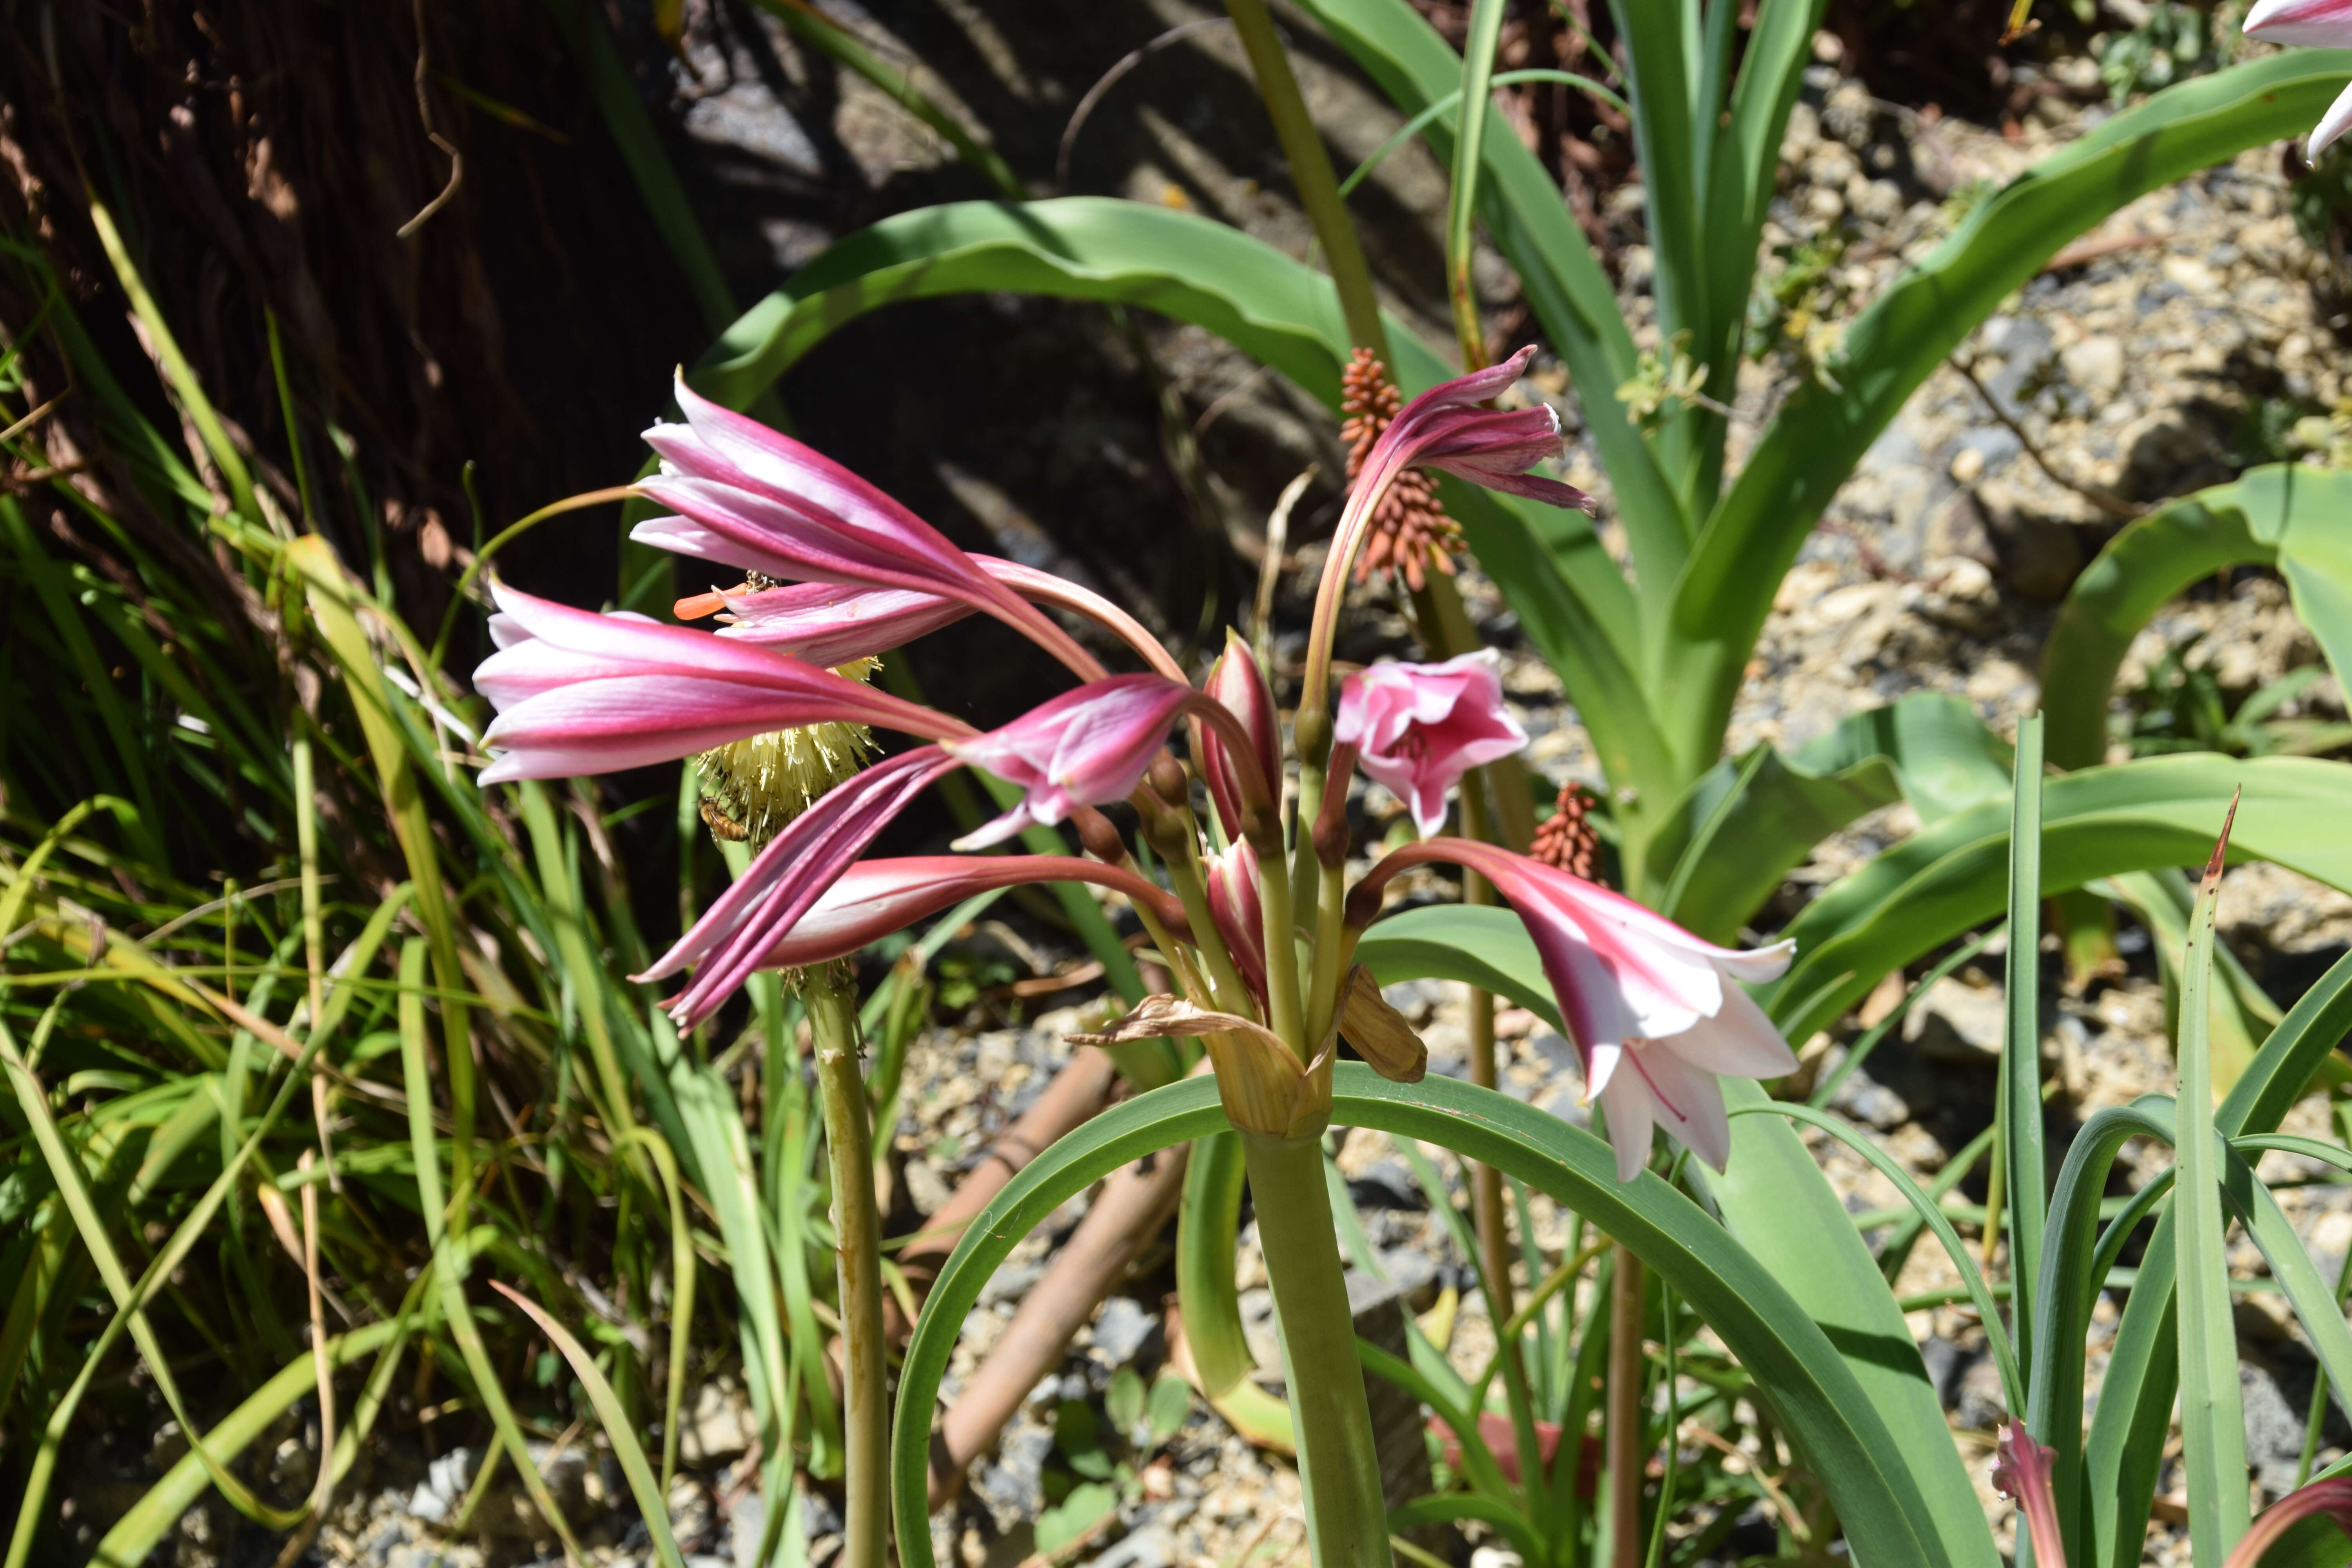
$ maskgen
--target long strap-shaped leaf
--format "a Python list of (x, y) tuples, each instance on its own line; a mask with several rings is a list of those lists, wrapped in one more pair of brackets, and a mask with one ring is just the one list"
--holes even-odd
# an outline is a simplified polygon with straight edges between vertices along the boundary
[(2352, 474), (2281, 463), (2250, 470), (2237, 480), (2185, 497), (2131, 522), (2110, 541), (2073, 585), (2053, 623), (2042, 658), (2044, 701), (2051, 723), (2050, 761), (2070, 770), (2095, 764), (2105, 752), (2108, 703), (2115, 677), (2134, 637), (2166, 603), (2203, 577), (2239, 564), (2278, 565), (2288, 583), (2299, 616), (2314, 632), (2341, 680), (2352, 672), (2352, 558), (2342, 522), (2352, 510)]
[(2009, 292), (2023, 282), (2061, 246), (2137, 196), (2245, 150), (2300, 133), (2321, 114), (2352, 68), (2352, 53), (2298, 48), (2171, 87), (2043, 160), (1978, 207), (1961, 231), (1889, 286), (1848, 328), (1837, 389), (1810, 384), (1791, 395), (1703, 529), (1665, 616), (1654, 626), (1663, 689), (1675, 692), (1675, 747), (1697, 766), (1711, 763), (1756, 637), (1785, 571), (1836, 489), (1913, 390)]
[[(2190, 753), (2085, 770), (2049, 780), (2044, 790), (2041, 888), (2049, 894), (2124, 871), (2201, 863), (2210, 848), (2213, 807), (2242, 784), (2246, 817), (2232, 846), (2242, 858), (2271, 859), (2338, 888), (2352, 889), (2352, 831), (2347, 831), (2342, 805), (2352, 789), (2352, 765), (2293, 758), (2246, 760)], [(1908, 839), (1832, 887), (1781, 933), (1798, 942), (1798, 957), (1788, 974), (1760, 994), (1787, 1034), (1800, 1040), (1851, 1006), (1885, 973), (1998, 913), (2004, 899), (2010, 833), (2006, 803), (1989, 803), (1955, 815)]]
[(2238, 801), (2233, 798), (2206, 867), (2190, 916), (2177, 1037), (2179, 1138), (2173, 1213), (2179, 1235), (2178, 1290), (2181, 1376), (2180, 1421), (2193, 1555), (2200, 1563), (2221, 1563), (2250, 1525), (2244, 1426), (2221, 1205), (2221, 1175), (2213, 1147), (2212, 1070), (2207, 1041), (2219, 885)]
[[(2092, 1247), (2102, 1190), (2119, 1149), (2133, 1137), (2151, 1137), (2172, 1145), (2176, 1133), (2176, 1101), (2153, 1095), (2095, 1113), (2076, 1136), (2060, 1176), (2051, 1212), (2053, 1245), (2045, 1255), (2037, 1308), (2042, 1321), (2028, 1427), (2057, 1451), (2052, 1468), (2061, 1522), (2072, 1553), (2078, 1552), (2086, 1521), (2081, 1482), (2080, 1411), (2084, 1394), (2084, 1339), (2093, 1306), (2119, 1243), (2187, 1161), (2152, 1181)], [(2352, 1331), (2335, 1306), (2335, 1299), (2273, 1193), (2253, 1173), (2246, 1156), (2274, 1147), (2352, 1170), (2352, 1153), (2308, 1140), (2259, 1135), (2227, 1141), (2215, 1137), (2204, 1164), (2225, 1205), (2257, 1245), (2306, 1330), (2339, 1405), (2352, 1409), (2352, 1392), (2335, 1380), (2352, 1368)], [(2231, 1384), (2236, 1383), (2234, 1349), (2226, 1364)]]
[[(1415, 1085), (1391, 1084), (1352, 1062), (1335, 1070), (1334, 1120), (1444, 1144), (1518, 1177), (1590, 1218), (1653, 1267), (1715, 1331), (1769, 1394), (1783, 1430), (1801, 1445), (1829, 1494), (1858, 1562), (1884, 1568), (1994, 1561), (1989, 1533), (1976, 1521), (1981, 1549), (1943, 1539), (1895, 1441), (1835, 1348), (1770, 1274), (1701, 1211), (1652, 1173), (1621, 1185), (1607, 1144), (1549, 1114), (1492, 1092), (1435, 1077)], [(981, 1289), (1013, 1246), (1063, 1202), (1120, 1164), (1226, 1127), (1213, 1082), (1194, 1079), (1152, 1091), (1105, 1112), (1047, 1151), (1017, 1175), (966, 1235), (940, 1275), (905, 1355), (893, 1448), (900, 1550), (909, 1568), (934, 1568), (926, 1513), (929, 1422), (950, 1354)]]
[[(2126, 1568), (2140, 1562), (2144, 1526), (2172, 1415), (2178, 1372), (2174, 1297), (2175, 1222), (2169, 1212), (2159, 1221), (2143, 1256), (2138, 1279), (2112, 1342), (2084, 1452), (2085, 1545), (2083, 1561), (2110, 1568)], [(2213, 1116), (2216, 1131), (2227, 1138), (2271, 1132), (2352, 1026), (2352, 956), (2340, 960), (2291, 1008)]]

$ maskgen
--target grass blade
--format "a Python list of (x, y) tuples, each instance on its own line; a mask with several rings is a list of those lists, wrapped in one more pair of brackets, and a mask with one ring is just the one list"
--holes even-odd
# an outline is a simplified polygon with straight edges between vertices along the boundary
[(491, 1280), (491, 1287), (515, 1304), (549, 1336), (587, 1393), (635, 1500), (663, 1568), (684, 1568), (683, 1560), (669, 1524), (667, 1503), (618, 1398), (588, 1351), (557, 1320), (530, 1300), (500, 1281)]
[(425, 1220), (443, 1320), (532, 1502), (563, 1542), (568, 1561), (579, 1568), (586, 1559), (538, 1469), (465, 1298), (464, 1281), (467, 1268), (464, 1240), (452, 1238), (453, 1222), (444, 1194), (436, 1142), (431, 1120), (432, 1081), (426, 1057), (424, 1005), (425, 942), (414, 937), (404, 942), (400, 964), (399, 1032), (418, 1197)]
[(2244, 1423), (2224, 1238), (2220, 1173), (2215, 1164), (2213, 1087), (2208, 1030), (2217, 896), (2237, 803), (2234, 797), (2198, 889), (2190, 921), (2179, 1022), (2177, 1178), (2173, 1209), (2178, 1227), (2179, 1406), (2192, 1548), (2197, 1563), (2221, 1563), (2250, 1526)]

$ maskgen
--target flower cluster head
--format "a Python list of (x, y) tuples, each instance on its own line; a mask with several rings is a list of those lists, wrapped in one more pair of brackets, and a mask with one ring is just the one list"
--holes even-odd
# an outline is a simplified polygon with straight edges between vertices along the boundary
[[(1390, 494), (1410, 496), (1422, 468), (1559, 505), (1591, 507), (1582, 493), (1528, 470), (1561, 449), (1551, 410), (1483, 407), (1525, 368), (1527, 353), (1379, 414), (1333, 544), (1313, 625), (1297, 731), (1325, 784), (1286, 826), (1283, 725), (1265, 672), (1234, 638), (1199, 686), (1125, 611), (1049, 573), (965, 552), (872, 485), (802, 444), (678, 387), (685, 420), (647, 431), (662, 469), (639, 489), (671, 512), (638, 526), (635, 538), (736, 568), (741, 585), (679, 603), (680, 617), (720, 615), (716, 632), (555, 605), (497, 584), (496, 651), (474, 677), (495, 708), (484, 783), (604, 772), (691, 757), (702, 767), (706, 821), (757, 850), (744, 872), (640, 979), (689, 977), (667, 1005), (681, 1026), (705, 1022), (756, 972), (825, 963), (982, 889), (1045, 880), (1087, 881), (1126, 899), (1189, 990), (1153, 1000), (1115, 1030), (1202, 1037), (1235, 1124), (1288, 1137), (1318, 1131), (1329, 1113), (1331, 1058), (1342, 1038), (1390, 1076), (1417, 1078), (1427, 1054), (1364, 970), (1346, 962), (1387, 880), (1416, 858), (1453, 859), (1488, 877), (1528, 925), (1618, 1144), (1621, 1175), (1638, 1174), (1659, 1123), (1718, 1167), (1729, 1152), (1717, 1073), (1771, 1076), (1793, 1066), (1786, 1046), (1737, 983), (1779, 973), (1787, 946), (1744, 953), (1715, 947), (1580, 878), (1488, 845), (1440, 837), (1391, 855), (1341, 903), (1347, 784), (1357, 763), (1404, 800), (1423, 834), (1437, 834), (1463, 774), (1526, 745), (1507, 711), (1491, 650), (1433, 664), (1384, 663), (1349, 675), (1332, 700), (1328, 651), (1349, 563)], [(876, 657), (974, 612), (1003, 621), (1055, 656), (1077, 682), (990, 731), (866, 684)], [(990, 850), (1027, 829), (1074, 823), (1087, 853), (865, 858), (884, 828), (954, 768), (978, 767), (1015, 787), (1019, 799), (954, 847)], [(1139, 812), (1162, 870), (1147, 877), (1099, 807), (1126, 800)], [(1056, 617), (1071, 616), (1132, 651), (1148, 668), (1116, 675)], [(1210, 818), (1205, 830), (1171, 747), (1181, 735)]]

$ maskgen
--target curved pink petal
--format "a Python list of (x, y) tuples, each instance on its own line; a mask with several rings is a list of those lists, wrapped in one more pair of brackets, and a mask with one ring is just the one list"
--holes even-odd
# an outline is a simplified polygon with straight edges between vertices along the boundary
[(970, 604), (941, 595), (905, 589), (876, 589), (803, 581), (728, 598), (727, 608), (736, 619), (718, 631), (719, 637), (788, 652), (816, 664), (835, 667), (894, 649), (971, 614)]
[(1669, 1049), (1690, 1066), (1711, 1073), (1760, 1079), (1778, 1079), (1796, 1070), (1797, 1056), (1755, 1001), (1738, 985), (1725, 985), (1721, 1009), (1712, 1017), (1701, 1017), (1683, 1031), (1659, 1042), (1657, 1049)]
[(968, 847), (999, 842), (1029, 823), (1057, 824), (1076, 805), (1108, 804), (1131, 793), (1156, 755), (1176, 718), (1195, 696), (1191, 688), (1156, 674), (1135, 674), (1096, 680), (1068, 691), (995, 731), (947, 743), (951, 754), (1024, 790), (1023, 804), (961, 843)]
[(845, 779), (790, 822), (678, 941), (635, 980), (647, 982), (667, 977), (709, 958), (723, 963), (726, 951), (747, 943), (763, 952), (776, 932), (787, 929), (920, 792), (958, 764), (934, 744), (890, 757)]

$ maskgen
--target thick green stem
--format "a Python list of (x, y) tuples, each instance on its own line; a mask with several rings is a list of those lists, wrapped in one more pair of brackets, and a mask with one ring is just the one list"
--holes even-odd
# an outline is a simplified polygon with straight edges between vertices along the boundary
[(1243, 1131), (1244, 1155), (1283, 1350), (1286, 1383), (1297, 1444), (1311, 1553), (1315, 1568), (1392, 1568), (1378, 1459), (1318, 1138), (1281, 1139)]
[[(1489, 1310), (1494, 1321), (1502, 1322), (1513, 1314), (1512, 1250), (1507, 1234), (1501, 1173), (1489, 1164), (1472, 1163), (1470, 1166), (1476, 1231), (1490, 1294)], [(1475, 985), (1465, 988), (1469, 1022), (1470, 1071), (1474, 1085), (1491, 1089), (1498, 1087), (1493, 995)], [(1461, 794), (1463, 836), (1482, 842), (1492, 842), (1492, 828), (1479, 786), (1481, 782), (1475, 773), (1464, 780)], [(1496, 895), (1485, 878), (1465, 869), (1463, 892), (1465, 904), (1492, 906)], [(1515, 1343), (1497, 1346), (1500, 1354), (1516, 1361), (1518, 1350)]]
[(1299, 996), (1291, 883), (1286, 861), (1278, 852), (1259, 857), (1259, 880), (1265, 944), (1268, 1026), (1306, 1059), (1311, 1059), (1320, 1042), (1307, 1036)]
[(1328, 155), (1308, 111), (1265, 0), (1227, 0), (1227, 8), (1249, 59), (1300, 200), (1322, 249), (1339, 298), (1351, 342), (1389, 361), (1388, 348), (1369, 267), (1356, 233), (1347, 216)]
[(826, 1133), (836, 1247), (841, 1330), (845, 1352), (845, 1538), (842, 1568), (885, 1568), (889, 1516), (888, 1438), (879, 1221), (873, 1184), (870, 1110), (858, 1064), (859, 1037), (855, 994), (830, 972), (811, 973), (803, 993), (814, 1037), (816, 1069)]
[(1620, 1243), (1615, 1251), (1610, 1339), (1607, 1363), (1605, 1456), (1610, 1479), (1608, 1500), (1612, 1568), (1643, 1568), (1645, 1543), (1641, 1527), (1643, 1484), (1647, 1457), (1642, 1428), (1643, 1270), (1641, 1262)]

